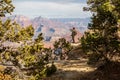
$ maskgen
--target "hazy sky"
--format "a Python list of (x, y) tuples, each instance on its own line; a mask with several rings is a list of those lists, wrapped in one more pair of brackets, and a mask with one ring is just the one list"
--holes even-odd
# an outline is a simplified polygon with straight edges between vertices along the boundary
[(13, 0), (13, 3), (15, 7), (14, 13), (12, 14), (22, 15), (32, 18), (40, 16), (50, 18), (83, 18), (90, 17), (90, 13), (88, 12), (83, 12), (83, 7), (88, 5), (86, 5), (86, 0)]

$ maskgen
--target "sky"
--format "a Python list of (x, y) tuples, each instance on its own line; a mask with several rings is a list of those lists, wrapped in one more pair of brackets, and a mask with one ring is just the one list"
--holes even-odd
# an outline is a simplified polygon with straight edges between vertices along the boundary
[(86, 1), (87, 0), (13, 0), (13, 4), (15, 7), (15, 9), (13, 13), (15, 15), (22, 15), (32, 18), (40, 16), (47, 18), (86, 18), (91, 16), (91, 13), (89, 12), (83, 11), (83, 7), (87, 6)]

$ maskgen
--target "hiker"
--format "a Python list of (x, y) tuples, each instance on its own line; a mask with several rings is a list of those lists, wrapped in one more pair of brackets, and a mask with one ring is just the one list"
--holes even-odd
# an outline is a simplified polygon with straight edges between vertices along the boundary
[(77, 34), (77, 32), (74, 26), (71, 30), (72, 34), (71, 32), (72, 42), (75, 43), (75, 37)]

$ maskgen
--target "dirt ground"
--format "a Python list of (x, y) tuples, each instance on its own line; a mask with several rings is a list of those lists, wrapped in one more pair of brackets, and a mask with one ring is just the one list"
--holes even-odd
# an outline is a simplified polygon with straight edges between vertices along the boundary
[(84, 76), (85, 73), (91, 72), (95, 70), (96, 68), (91, 66), (87, 64), (87, 59), (82, 59), (80, 60), (67, 60), (55, 61), (55, 63), (54, 63), (56, 66), (58, 70), (57, 71), (54, 75), (53, 73), (53, 76), (43, 80), (80, 80), (81, 76)]
[(99, 68), (91, 66), (87, 64), (87, 59), (81, 59), (79, 60), (67, 60), (59, 61), (55, 61), (55, 64), (57, 68), (58, 69), (56, 73), (52, 76), (48, 78), (42, 80), (120, 80), (120, 63), (118, 62), (113, 62), (107, 63), (98, 67)]

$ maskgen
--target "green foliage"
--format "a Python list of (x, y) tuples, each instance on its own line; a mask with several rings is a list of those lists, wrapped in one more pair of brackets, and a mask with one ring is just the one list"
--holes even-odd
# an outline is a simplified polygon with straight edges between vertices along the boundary
[[(20, 60), (22, 60), (22, 62), (27, 69), (28, 69), (27, 74), (28, 75), (32, 76), (31, 79), (32, 80), (38, 80), (44, 77), (46, 77), (54, 73), (55, 72), (53, 68), (50, 68), (54, 65), (48, 66), (47, 65), (49, 62), (49, 58), (48, 60), (49, 56), (49, 49), (44, 48), (42, 43), (43, 37), (42, 39), (42, 34), (39, 34), (39, 35), (35, 40), (33, 43), (32, 41), (30, 45), (29, 43), (24, 45), (25, 46), (21, 46), (19, 49), (19, 53), (20, 52), (18, 57), (19, 57)], [(54, 67), (56, 68), (55, 65)], [(50, 71), (53, 70), (52, 72)]]
[(62, 47), (63, 48), (69, 50), (72, 48), (69, 42), (68, 41), (67, 42), (65, 38), (61, 38), (57, 41), (55, 41), (54, 46), (54, 48)]
[(109, 2), (104, 3), (101, 7), (104, 11), (108, 11), (112, 12), (114, 10), (115, 6), (113, 5), (108, 1)]
[(0, 25), (0, 40), (4, 41), (5, 40), (13, 42), (22, 41), (31, 40), (34, 34), (34, 30), (32, 26), (31, 25), (26, 27), (26, 28), (19, 27), (21, 26), (19, 25), (15, 22), (12, 23), (11, 20), (7, 19), (9, 20), (6, 20), (3, 24), (1, 20)]
[(14, 39), (16, 39), (16, 41), (20, 41), (21, 40), (26, 41), (27, 40), (31, 40), (34, 34), (34, 30), (31, 24), (30, 26), (29, 26), (25, 28), (23, 28), (16, 33), (18, 34), (16, 34)]
[(22, 29), (18, 28), (19, 30), (16, 31), (15, 29), (16, 33), (14, 37), (15, 41), (24, 41), (31, 40), (34, 34), (34, 30), (32, 26), (31, 25), (25, 28), (20, 28)]
[[(81, 41), (82, 47), (85, 53), (86, 52), (88, 54), (92, 55), (92, 59), (90, 58), (91, 61), (93, 59), (93, 55), (94, 55), (103, 56), (99, 58), (94, 56), (94, 58), (97, 60), (101, 60), (99, 59), (104, 58), (106, 60), (111, 60), (112, 56), (118, 53), (120, 53), (120, 48), (119, 43), (120, 45), (118, 33), (119, 27), (118, 28), (119, 20), (120, 16), (118, 8), (120, 8), (120, 6), (117, 5), (120, 5), (120, 4), (119, 0), (88, 0), (88, 5), (90, 6), (86, 9), (88, 10), (94, 13), (93, 14), (93, 15), (91, 19), (92, 19), (91, 24), (90, 22), (88, 26), (89, 30), (90, 31), (85, 32), (85, 34), (82, 38)], [(109, 56), (109, 57), (107, 56), (108, 54)]]
[(41, 42), (43, 39), (42, 35), (44, 34), (41, 33), (37, 36), (39, 37), (35, 39), (35, 42)]
[(0, 17), (4, 17), (6, 15), (4, 14), (10, 13), (11, 15), (11, 11), (12, 13), (15, 7), (12, 5), (12, 1), (10, 0), (0, 0)]
[(56, 49), (61, 48), (62, 49), (62, 53), (60, 53), (60, 58), (63, 59), (67, 56), (73, 47), (71, 46), (70, 42), (66, 41), (66, 39), (65, 38), (61, 38), (57, 41), (55, 41), (54, 45), (53, 43), (54, 47), (54, 50), (58, 50)]
[[(33, 25), (28, 26), (24, 28), (19, 25), (15, 22), (10, 21), (9, 19), (4, 22), (3, 23), (0, 19), (0, 61), (4, 64), (9, 64), (10, 63), (14, 65), (14, 67), (17, 67), (17, 70), (15, 71), (22, 71), (20, 70), (24, 67), (26, 74), (24, 75), (32, 76), (31, 80), (39, 80), (43, 77), (44, 77), (48, 76), (52, 74), (56, 71), (56, 67), (52, 64), (51, 66), (47, 66), (49, 62), (49, 54), (48, 54), (50, 50), (43, 47), (42, 40), (43, 40), (42, 33), (38, 35), (38, 36), (34, 41), (33, 38), (34, 34), (34, 30), (32, 26)], [(0, 0), (0, 17), (4, 17), (6, 13), (10, 13), (10, 15), (12, 11), (13, 12), (14, 7), (11, 0)], [(10, 45), (9, 44), (6, 46), (3, 45), (4, 42), (10, 42), (14, 44), (19, 44), (21, 45), (17, 47), (15, 46), (13, 47)], [(5, 74), (11, 74), (13, 72), (12, 69), (8, 68), (5, 70)], [(2, 77), (1, 79), (3, 79)], [(4, 79), (6, 79), (5, 77)], [(9, 79), (11, 80), (11, 78)], [(19, 77), (19, 74), (18, 75)]]
[[(8, 41), (14, 43), (12, 44), (17, 43), (22, 45), (20, 46), (14, 50), (15, 49), (10, 47), (5, 47), (1, 46), (0, 50), (1, 54), (1, 62), (5, 63), (9, 61), (10, 63), (11, 61), (14, 65), (20, 67), (18, 68), (23, 68), (20, 66), (24, 66), (25, 68), (29, 70), (30, 71), (26, 71), (27, 74), (25, 75), (34, 76), (35, 78), (35, 80), (39, 80), (40, 78), (48, 76), (49, 73), (49, 75), (55, 72), (53, 71), (54, 72), (50, 72), (52, 69), (49, 70), (49, 68), (52, 66), (47, 67), (46, 65), (49, 63), (49, 59), (48, 59), (50, 55), (48, 54), (50, 53), (49, 49), (44, 48), (43, 45), (42, 41), (43, 39), (42, 34), (41, 32), (35, 40), (32, 39), (34, 35), (34, 30), (32, 26), (31, 25), (25, 28), (23, 28), (20, 26), (15, 22), (12, 23), (10, 20), (6, 20), (3, 24), (3, 22), (0, 23), (0, 29), (1, 27), (0, 32), (1, 32), (0, 39), (1, 43), (4, 42)], [(42, 54), (43, 53), (45, 54)], [(32, 68), (34, 69), (31, 69)]]

